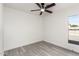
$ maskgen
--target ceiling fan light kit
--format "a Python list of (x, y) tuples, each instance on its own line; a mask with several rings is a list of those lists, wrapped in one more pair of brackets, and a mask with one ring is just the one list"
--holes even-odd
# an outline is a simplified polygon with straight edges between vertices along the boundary
[(41, 12), (44, 12), (45, 10), (46, 9), (41, 9)]
[(46, 5), (45, 7), (45, 3), (34, 3), (41, 9), (31, 10), (32, 11), (40, 11), (40, 15), (42, 15), (43, 12), (54, 13), (52, 11), (48, 10), (47, 9), (56, 5), (55, 3), (51, 3), (50, 5)]

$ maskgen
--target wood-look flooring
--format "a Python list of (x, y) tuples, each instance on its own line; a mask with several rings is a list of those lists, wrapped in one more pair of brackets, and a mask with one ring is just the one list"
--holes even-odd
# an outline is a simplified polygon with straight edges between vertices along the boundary
[(75, 52), (62, 48), (52, 44), (48, 43), (44, 41), (40, 41), (42, 42), (39, 42), (25, 46), (24, 46), (14, 49), (9, 50), (4, 52), (6, 56), (79, 56), (79, 54)]

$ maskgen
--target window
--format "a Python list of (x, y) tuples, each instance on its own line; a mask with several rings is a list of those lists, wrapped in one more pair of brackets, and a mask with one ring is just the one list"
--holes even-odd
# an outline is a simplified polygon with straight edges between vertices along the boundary
[(79, 15), (75, 15), (68, 17), (69, 23), (69, 27), (68, 25), (69, 29), (69, 43), (71, 43), (79, 45)]

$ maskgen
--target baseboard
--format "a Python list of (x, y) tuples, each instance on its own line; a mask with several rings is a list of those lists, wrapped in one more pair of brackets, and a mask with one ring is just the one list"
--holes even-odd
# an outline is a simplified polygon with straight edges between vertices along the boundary
[(51, 42), (47, 41), (44, 42), (46, 42), (56, 46), (64, 49), (67, 50), (71, 51), (75, 53), (79, 54), (79, 52), (75, 51), (71, 49), (65, 48), (67, 47), (60, 46)]
[[(72, 50), (62, 46), (60, 46), (51, 42), (43, 40), (40, 41), (34, 42), (33, 42), (27, 45), (26, 46), (37, 43), (43, 41), (44, 41), (51, 44), (64, 49), (67, 50), (69, 50), (75, 53), (79, 54), (78, 52)], [(23, 46), (20, 46), (20, 48), (21, 47)], [(19, 47), (15, 47), (18, 48), (19, 48)], [(24, 46), (26, 45), (22, 45)], [(14, 47), (13, 49), (15, 49)], [(10, 48), (9, 50), (11, 50)], [(7, 49), (6, 51), (8, 51)]]
[(35, 41), (28, 43), (30, 44), (25, 44), (14, 48), (10, 49), (4, 50), (4, 52), (10, 50), (18, 48), (24, 46), (26, 46), (36, 43), (43, 41), (44, 40), (38, 40), (40, 41)]

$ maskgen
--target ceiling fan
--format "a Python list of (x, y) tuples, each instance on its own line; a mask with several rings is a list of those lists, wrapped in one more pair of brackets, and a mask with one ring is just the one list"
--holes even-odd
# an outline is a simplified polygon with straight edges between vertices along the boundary
[(34, 3), (41, 9), (31, 10), (32, 11), (40, 11), (40, 15), (42, 15), (43, 12), (54, 13), (52, 11), (48, 10), (47, 9), (56, 5), (55, 3), (51, 3), (51, 4), (45, 6), (45, 3)]

